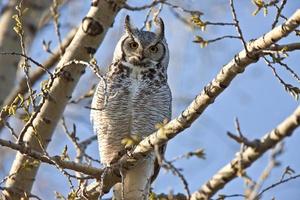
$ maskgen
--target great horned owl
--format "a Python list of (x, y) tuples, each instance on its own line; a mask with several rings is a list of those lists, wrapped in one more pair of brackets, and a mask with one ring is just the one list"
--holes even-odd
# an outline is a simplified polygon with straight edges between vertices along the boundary
[[(169, 59), (169, 52), (164, 33), (164, 25), (162, 19), (157, 18), (156, 22), (157, 28), (156, 32), (143, 31), (133, 27), (130, 23), (129, 15), (125, 17), (125, 33), (121, 38), (116, 47), (112, 63), (109, 68), (104, 81), (99, 82), (92, 102), (91, 119), (94, 129), (98, 136), (101, 162), (107, 166), (114, 162), (120, 152), (124, 151), (124, 146), (120, 141), (130, 135), (138, 135), (143, 138), (154, 132), (156, 124), (160, 123), (165, 119), (171, 119), (171, 92), (167, 82), (167, 70)], [(114, 186), (114, 199), (119, 200), (123, 199), (128, 200), (141, 200), (148, 199), (151, 181), (156, 177), (159, 169), (154, 152), (139, 164), (125, 173), (123, 185), (119, 183)], [(164, 149), (164, 147), (159, 148)]]

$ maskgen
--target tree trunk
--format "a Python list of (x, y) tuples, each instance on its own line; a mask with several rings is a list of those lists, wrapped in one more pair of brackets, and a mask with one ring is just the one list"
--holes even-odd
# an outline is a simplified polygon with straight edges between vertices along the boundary
[[(10, 0), (7, 6), (3, 9), (1, 18), (0, 19), (0, 52), (21, 52), (20, 41), (18, 37), (13, 28), (16, 24), (12, 16), (16, 14), (17, 12), (15, 8), (19, 1), (15, 0)], [(42, 16), (51, 4), (52, 0), (41, 0), (37, 1), (33, 0), (25, 0), (22, 6), (24, 8), (28, 8), (28, 11), (22, 16), (25, 38), (25, 45), (27, 49), (29, 49), (38, 29), (38, 25), (40, 20)], [(5, 99), (14, 86), (15, 82), (18, 65), (20, 58), (17, 56), (6, 56), (2, 55), (0, 59), (0, 79), (1, 83), (0, 86), (0, 107), (2, 106)]]
[[(20, 134), (24, 136), (23, 142), (36, 151), (43, 152), (43, 148), (45, 149), (50, 141), (55, 128), (64, 110), (81, 75), (83, 74), (85, 67), (81, 65), (71, 64), (67, 66), (63, 66), (67, 63), (75, 59), (78, 60), (89, 61), (92, 54), (94, 54), (101, 43), (109, 27), (111, 27), (116, 16), (123, 1), (115, 2), (103, 0), (94, 0), (89, 11), (86, 16), (82, 21), (82, 23), (66, 52), (58, 64), (54, 78), (50, 79), (48, 82), (49, 89), (42, 99), (39, 106), (39, 110), (33, 113), (29, 121), (24, 127)], [(6, 189), (3, 193), (10, 199), (19, 199), (25, 196), (24, 193), (29, 195), (40, 163), (29, 157), (18, 153), (17, 154), (10, 171), (10, 177), (6, 183)]]

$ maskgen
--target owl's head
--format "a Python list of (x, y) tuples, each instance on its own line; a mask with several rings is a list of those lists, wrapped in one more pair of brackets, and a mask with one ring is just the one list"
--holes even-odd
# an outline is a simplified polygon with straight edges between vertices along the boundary
[(156, 31), (154, 32), (140, 30), (136, 28), (131, 25), (129, 16), (127, 15), (125, 19), (125, 34), (121, 38), (116, 47), (114, 55), (114, 61), (121, 60), (131, 64), (135, 66), (154, 66), (158, 64), (165, 68), (167, 67), (169, 60), (169, 52), (167, 44), (165, 39), (164, 28), (164, 24), (161, 18), (157, 18), (155, 22), (156, 27)]

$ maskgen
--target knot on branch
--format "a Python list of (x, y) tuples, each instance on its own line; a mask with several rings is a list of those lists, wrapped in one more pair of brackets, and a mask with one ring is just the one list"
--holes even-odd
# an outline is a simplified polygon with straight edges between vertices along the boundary
[(96, 36), (102, 33), (104, 29), (102, 25), (97, 21), (94, 18), (90, 17), (85, 17), (82, 21), (82, 28), (83, 32), (91, 36)]

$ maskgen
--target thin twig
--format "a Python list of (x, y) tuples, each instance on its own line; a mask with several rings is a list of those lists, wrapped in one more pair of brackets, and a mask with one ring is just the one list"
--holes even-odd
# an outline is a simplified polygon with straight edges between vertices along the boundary
[(62, 45), (62, 39), (60, 29), (60, 24), (59, 19), (60, 15), (58, 11), (60, 4), (58, 1), (59, 0), (53, 0), (53, 5), (51, 7), (51, 11), (56, 34), (58, 39), (59, 45), (61, 56), (63, 55), (64, 51), (64, 49)]
[(242, 43), (246, 52), (248, 53), (247, 43), (246, 42), (243, 36), (242, 30), (241, 30), (238, 19), (237, 18), (236, 12), (234, 6), (233, 0), (229, 0), (230, 2), (231, 11), (233, 18), (233, 20), (235, 24), (235, 26), (241, 41), (242, 41)]
[[(62, 160), (60, 156), (54, 156), (50, 157), (40, 153), (30, 148), (23, 145), (17, 144), (10, 141), (5, 141), (7, 140), (0, 139), (0, 146), (7, 147), (14, 150), (18, 151), (23, 154), (27, 155), (33, 158), (48, 164), (53, 165), (55, 160), (56, 164), (60, 166), (61, 168), (68, 169), (84, 173), (85, 174), (90, 176), (84, 178), (95, 178), (93, 177), (99, 178), (103, 170), (89, 166), (76, 163), (75, 162)], [(80, 177), (75, 177), (78, 178)]]
[(272, 24), (272, 29), (275, 28), (275, 27), (277, 24), (279, 20), (279, 18), (284, 7), (287, 2), (287, 0), (282, 0), (282, 2), (279, 8), (276, 6), (277, 10), (276, 16), (274, 22)]
[(274, 68), (272, 64), (264, 55), (263, 58), (265, 61), (268, 67), (270, 67), (274, 75), (279, 82), (279, 83), (283, 85), (284, 89), (297, 100), (298, 100), (300, 94), (300, 90), (299, 88), (285, 82), (278, 74), (275, 68), (275, 66)]
[(15, 55), (23, 57), (28, 60), (35, 64), (36, 66), (40, 67), (43, 71), (47, 72), (50, 76), (54, 76), (53, 75), (45, 66), (44, 68), (44, 65), (38, 62), (32, 58), (23, 53), (11, 52), (0, 52), (0, 55), (8, 55), (17, 56)]
[(156, 0), (149, 4), (138, 7), (131, 6), (127, 4), (126, 4), (122, 7), (128, 10), (135, 11), (139, 11), (147, 9), (155, 6), (160, 3), (163, 4), (164, 4), (174, 9), (179, 9), (180, 11), (188, 13), (192, 15), (199, 15), (197, 16), (203, 15), (203, 13), (199, 11), (195, 10), (190, 10), (180, 7), (182, 6), (175, 5), (171, 3), (166, 0)]
[(247, 200), (255, 200), (259, 199), (258, 196), (257, 197), (259, 191), (263, 184), (270, 175), (272, 170), (277, 166), (279, 165), (279, 162), (277, 161), (277, 157), (282, 154), (283, 150), (283, 143), (281, 142), (272, 150), (268, 165), (266, 167), (261, 174), (258, 180), (251, 191), (251, 192), (248, 197)]
[(172, 164), (172, 162), (168, 161), (164, 158), (162, 158), (163, 162), (161, 166), (166, 169), (169, 170), (170, 170), (177, 176), (178, 176), (182, 183), (187, 194), (187, 199), (189, 200), (191, 196), (191, 193), (189, 188), (188, 183), (186, 179), (179, 169)]
[(22, 68), (24, 72), (26, 80), (26, 84), (29, 92), (29, 98), (30, 96), (32, 106), (34, 111), (36, 110), (34, 95), (29, 77), (29, 70), (30, 66), (28, 62), (28, 57), (25, 55), (27, 54), (26, 51), (24, 35), (23, 20), (23, 10), (24, 12), (23, 5), (23, 0), (21, 0), (19, 4), (16, 7), (17, 13), (18, 14), (14, 16), (16, 21), (16, 25), (15, 25), (14, 29), (18, 36), (19, 36), (22, 54), (26, 56), (23, 57), (25, 57), (24, 61), (21, 65)]
[(285, 68), (300, 84), (300, 78), (297, 73), (292, 70), (287, 64), (282, 62), (283, 61), (277, 60), (277, 63), (281, 66)]
[(10, 122), (5, 122), (5, 128), (6, 126), (9, 130), (9, 131), (14, 138), (16, 141), (18, 137), (13, 128), (14, 127), (10, 127), (12, 126), (8, 123)]
[(277, 186), (287, 182), (295, 179), (300, 178), (300, 174), (297, 175), (293, 176), (292, 176), (288, 178), (281, 180), (265, 188), (257, 195), (259, 199), (261, 197), (262, 195), (262, 194), (271, 189), (277, 187)]
[[(198, 28), (200, 27), (194, 24), (196, 23), (192, 23), (191, 20), (189, 20), (182, 16), (180, 13), (173, 9), (170, 9), (171, 13), (179, 20), (183, 22), (185, 24), (189, 26), (192, 26)], [(235, 26), (235, 23), (227, 22), (217, 22), (205, 21), (202, 23), (206, 26), (212, 25), (213, 26)]]
[(213, 39), (207, 40), (208, 43), (212, 43), (223, 39), (229, 39), (227, 38), (232, 39), (240, 39), (240, 37), (238, 36), (227, 35)]

